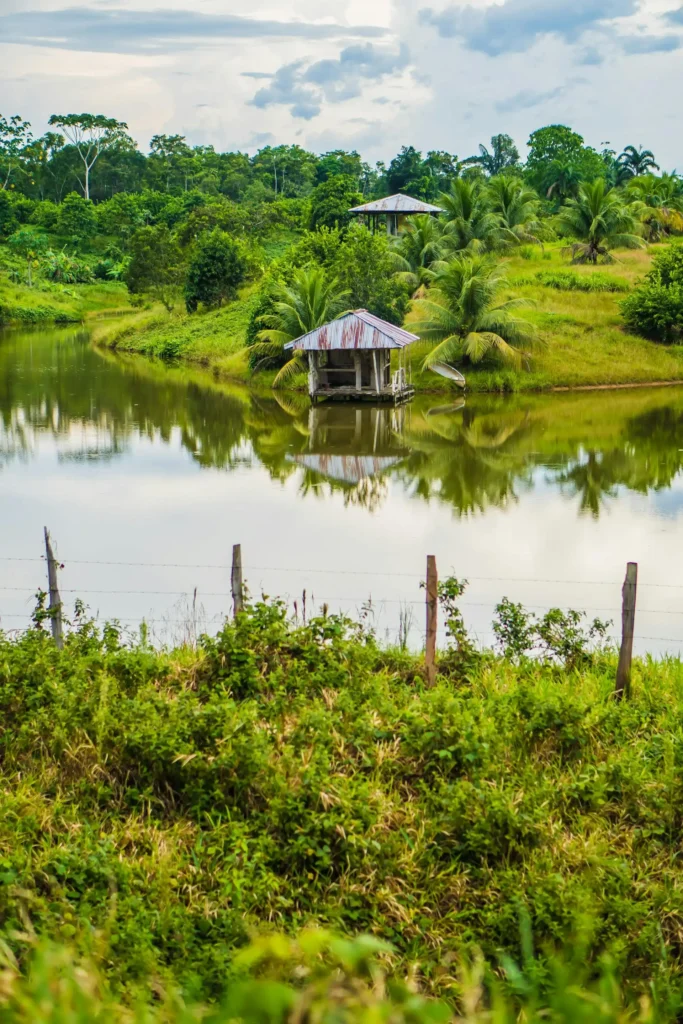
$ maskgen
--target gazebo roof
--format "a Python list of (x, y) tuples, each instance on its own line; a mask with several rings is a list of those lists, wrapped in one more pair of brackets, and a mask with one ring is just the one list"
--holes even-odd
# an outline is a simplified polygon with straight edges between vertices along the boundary
[(349, 213), (366, 214), (419, 214), (440, 213), (444, 211), (440, 208), (404, 194), (399, 193), (391, 196), (382, 198), (351, 209)]
[(361, 309), (347, 313), (341, 317), (306, 334), (284, 346), (286, 350), (313, 351), (348, 350), (373, 350), (402, 349), (419, 339), (414, 335), (373, 315), (366, 310)]

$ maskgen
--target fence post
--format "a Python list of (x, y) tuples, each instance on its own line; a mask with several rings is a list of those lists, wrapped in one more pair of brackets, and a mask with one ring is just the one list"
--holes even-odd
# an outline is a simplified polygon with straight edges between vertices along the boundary
[(234, 613), (235, 618), (243, 610), (244, 600), (241, 546), (240, 544), (233, 545), (232, 564), (231, 585)]
[(59, 649), (63, 649), (63, 638), (62, 605), (58, 587), (57, 563), (54, 557), (49, 531), (45, 526), (44, 532), (48, 573), (49, 597), (49, 605), (52, 635), (55, 643)]
[(631, 670), (636, 607), (638, 568), (638, 563), (628, 563), (627, 570), (622, 592), (622, 637), (616, 681), (616, 700), (622, 700), (624, 696), (629, 697), (631, 688)]
[(427, 681), (429, 685), (433, 685), (436, 677), (436, 651), (437, 629), (438, 595), (438, 576), (435, 556), (427, 556), (426, 602), (426, 650), (425, 657), (426, 663)]

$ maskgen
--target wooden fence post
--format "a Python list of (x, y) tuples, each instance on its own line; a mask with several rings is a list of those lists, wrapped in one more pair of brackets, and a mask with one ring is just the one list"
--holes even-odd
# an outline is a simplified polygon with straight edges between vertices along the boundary
[(48, 530), (45, 526), (44, 532), (48, 573), (49, 595), (49, 606), (52, 634), (55, 644), (59, 649), (63, 649), (63, 638), (62, 605), (58, 587), (57, 564), (55, 559)]
[(426, 602), (426, 651), (425, 655), (427, 676), (428, 685), (433, 685), (436, 678), (436, 651), (437, 629), (438, 597), (438, 576), (435, 556), (427, 556)]
[(622, 637), (616, 681), (616, 700), (622, 700), (624, 696), (629, 697), (631, 689), (631, 670), (636, 607), (638, 568), (637, 563), (628, 563), (627, 570), (622, 592)]
[(231, 585), (234, 613), (235, 618), (243, 610), (244, 599), (241, 546), (239, 543), (233, 546), (232, 564)]

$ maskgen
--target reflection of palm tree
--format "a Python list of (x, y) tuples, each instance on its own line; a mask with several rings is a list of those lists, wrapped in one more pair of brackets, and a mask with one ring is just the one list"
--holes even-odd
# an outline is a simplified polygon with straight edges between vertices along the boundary
[(615, 497), (616, 493), (613, 469), (610, 462), (594, 451), (590, 451), (585, 461), (576, 463), (569, 469), (564, 471), (554, 479), (562, 487), (570, 487), (573, 493), (580, 497), (580, 514), (589, 514), (596, 520), (606, 499)]

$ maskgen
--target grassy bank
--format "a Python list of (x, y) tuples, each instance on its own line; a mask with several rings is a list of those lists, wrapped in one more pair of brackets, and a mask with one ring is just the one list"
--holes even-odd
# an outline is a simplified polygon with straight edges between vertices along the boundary
[(218, 998), (235, 972), (234, 956), (252, 934), (323, 926), (345, 934), (365, 932), (393, 945), (385, 960), (391, 973), (403, 975), (414, 966), (424, 992), (452, 1001), (459, 996), (456, 962), (480, 949), (493, 964), (505, 953), (521, 959), (520, 920), (528, 919), (538, 953), (536, 981), (548, 980), (547, 949), (583, 933), (581, 960), (592, 974), (607, 956), (635, 992), (655, 980), (658, 991), (674, 999), (673, 981), (683, 962), (683, 892), (677, 858), (681, 842), (680, 721), (683, 670), (679, 661), (636, 664), (633, 701), (619, 705), (612, 700), (615, 661), (609, 654), (570, 670), (532, 661), (516, 665), (492, 656), (444, 659), (436, 687), (426, 689), (419, 657), (381, 648), (357, 627), (332, 617), (294, 626), (277, 605), (260, 605), (199, 648), (158, 653), (143, 644), (124, 648), (112, 626), (100, 637), (88, 623), (74, 631), (61, 654), (41, 632), (0, 639), (0, 709), (5, 727), (0, 740), (0, 933), (21, 965), (37, 937), (67, 942), (80, 955), (97, 956), (113, 990), (134, 990), (153, 975), (160, 990), (180, 984), (188, 997)]
[(22, 284), (15, 284), (0, 273), (0, 325), (29, 325), (79, 323), (92, 318), (96, 314), (130, 309), (128, 292), (124, 284), (103, 282), (86, 285), (62, 285), (41, 281), (33, 287)]
[[(683, 349), (679, 346), (662, 346), (624, 331), (618, 304), (647, 269), (651, 258), (647, 252), (620, 252), (616, 263), (602, 267), (569, 267), (559, 244), (544, 249), (531, 247), (509, 259), (509, 285), (505, 298), (520, 296), (530, 303), (522, 315), (536, 324), (541, 344), (530, 360), (530, 369), (515, 370), (495, 362), (465, 369), (470, 391), (514, 391), (671, 381), (683, 381)], [(178, 359), (205, 365), (221, 375), (249, 379), (244, 339), (256, 296), (249, 294), (224, 309), (199, 316), (170, 315), (158, 310), (97, 331), (95, 341), (119, 350), (167, 359)], [(453, 385), (422, 367), (424, 352), (417, 346), (412, 355), (413, 378), (418, 390), (433, 393), (453, 391)], [(260, 374), (258, 380), (269, 384), (273, 374)], [(303, 377), (294, 386), (306, 388)]]

